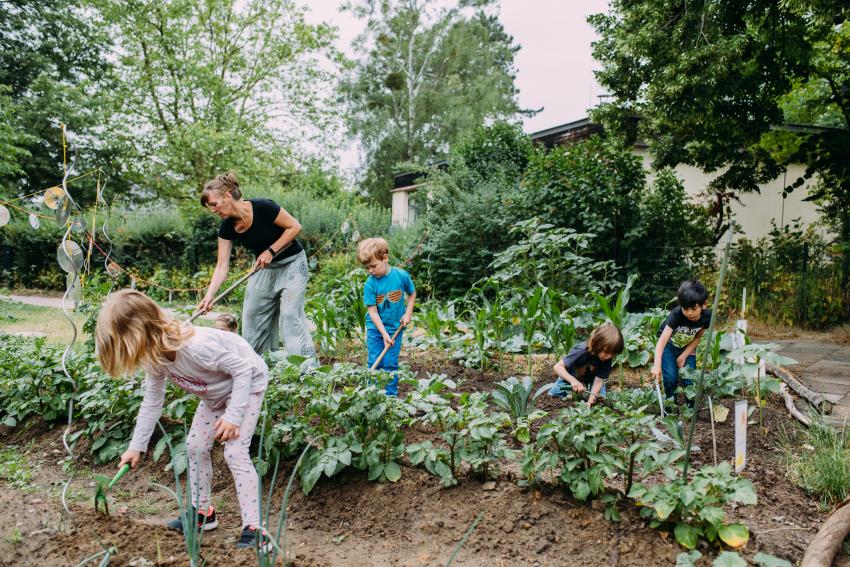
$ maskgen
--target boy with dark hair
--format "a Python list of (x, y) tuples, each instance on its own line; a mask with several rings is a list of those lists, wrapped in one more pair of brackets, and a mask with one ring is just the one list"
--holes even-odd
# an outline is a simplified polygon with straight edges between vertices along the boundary
[[(678, 289), (677, 296), (679, 306), (673, 309), (659, 329), (659, 338), (656, 345), (654, 361), (651, 372), (657, 383), (663, 378), (663, 385), (667, 398), (674, 398), (678, 384), (679, 370), (685, 366), (696, 368), (696, 357), (694, 352), (711, 320), (711, 310), (706, 308), (708, 295), (705, 285), (694, 279), (683, 282)], [(683, 386), (690, 384), (690, 380), (683, 380)]]

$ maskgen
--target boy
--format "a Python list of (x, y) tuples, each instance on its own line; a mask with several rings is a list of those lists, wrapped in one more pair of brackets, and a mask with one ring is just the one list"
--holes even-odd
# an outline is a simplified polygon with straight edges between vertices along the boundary
[(607, 322), (597, 327), (586, 342), (575, 346), (563, 359), (556, 363), (553, 370), (559, 376), (549, 393), (551, 397), (566, 397), (571, 390), (580, 393), (590, 388), (588, 403), (589, 408), (595, 403), (598, 397), (605, 397), (606, 391), (605, 382), (610, 374), (613, 359), (624, 350), (624, 342), (621, 332), (614, 324)]
[[(679, 370), (686, 365), (692, 369), (696, 367), (696, 356), (693, 354), (711, 320), (711, 310), (706, 308), (708, 294), (704, 285), (696, 279), (683, 282), (678, 289), (677, 296), (679, 306), (673, 309), (659, 329), (659, 338), (656, 344), (654, 362), (651, 372), (657, 383), (663, 378), (663, 385), (667, 398), (674, 398), (676, 394)], [(684, 380), (683, 385), (687, 386), (692, 381)]]
[[(364, 303), (367, 307), (366, 327), (367, 337), (368, 365), (371, 367), (386, 345), (391, 345), (377, 368), (392, 373), (393, 377), (385, 389), (387, 395), (398, 396), (398, 358), (402, 342), (403, 330), (393, 341), (392, 336), (399, 327), (405, 327), (411, 320), (416, 296), (414, 284), (406, 270), (390, 266), (388, 262), (388, 245), (385, 239), (377, 238), (368, 238), (359, 243), (357, 255), (358, 261), (367, 269), (369, 276), (364, 287)], [(403, 300), (406, 293), (406, 308)]]
[(228, 314), (223, 313), (217, 316), (215, 323), (215, 328), (217, 329), (231, 332), (236, 333), (238, 329), (238, 322), (235, 316)]

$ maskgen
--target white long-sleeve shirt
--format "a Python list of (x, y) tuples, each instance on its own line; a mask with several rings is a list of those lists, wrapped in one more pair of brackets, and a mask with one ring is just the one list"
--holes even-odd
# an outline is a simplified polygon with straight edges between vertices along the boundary
[(177, 350), (174, 362), (146, 374), (144, 385), (144, 395), (129, 449), (145, 452), (151, 436), (161, 415), (167, 380), (190, 393), (197, 395), (214, 409), (226, 408), (221, 419), (237, 426), (241, 425), (250, 395), (264, 391), (268, 384), (268, 368), (264, 361), (241, 336), (231, 332), (203, 327), (195, 327), (195, 333)]

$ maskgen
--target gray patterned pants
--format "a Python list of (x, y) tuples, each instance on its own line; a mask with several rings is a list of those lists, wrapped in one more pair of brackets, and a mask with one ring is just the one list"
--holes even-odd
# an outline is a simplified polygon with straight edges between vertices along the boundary
[(242, 310), (243, 336), (256, 352), (260, 353), (277, 348), (281, 335), (287, 354), (315, 358), (316, 352), (309, 329), (305, 311), (305, 296), (308, 279), (308, 271), (306, 255), (303, 251), (295, 256), (271, 264), (257, 273), (249, 279)]

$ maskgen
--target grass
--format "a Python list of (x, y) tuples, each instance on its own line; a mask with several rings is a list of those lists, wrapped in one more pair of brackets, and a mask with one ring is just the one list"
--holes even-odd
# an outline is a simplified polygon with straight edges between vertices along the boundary
[[(65, 343), (70, 342), (73, 332), (61, 309), (58, 308), (30, 305), (6, 299), (0, 302), (0, 331), (8, 333), (19, 333), (24, 332), (45, 334), (49, 342), (56, 343)], [(82, 326), (85, 321), (85, 316), (79, 313), (71, 312), (71, 316), (77, 325), (79, 335), (77, 340), (85, 340), (81, 333)]]
[[(45, 335), (50, 343), (68, 344), (74, 333), (62, 310), (58, 308), (25, 304), (8, 298), (0, 298), (0, 332), (11, 333), (37, 333)], [(85, 342), (89, 337), (81, 332), (86, 319), (84, 314), (71, 311), (70, 315), (77, 325), (78, 342)], [(199, 318), (193, 323), (199, 326), (214, 327), (214, 320)], [(184, 307), (185, 303), (175, 302), (171, 304), (162, 302), (161, 307), (174, 309)]]
[(822, 506), (828, 508), (844, 500), (850, 492), (850, 436), (845, 428), (835, 428), (820, 415), (812, 416), (812, 425), (807, 429), (799, 426), (791, 433), (786, 432), (780, 439), (780, 452), (784, 456), (789, 474), (794, 481), (805, 490), (819, 499)]
[(27, 464), (25, 455), (14, 446), (11, 446), (4, 449), (0, 450), (0, 478), (9, 483), (16, 488), (23, 490), (30, 490), (35, 489), (31, 483), (32, 479), (31, 471)]

